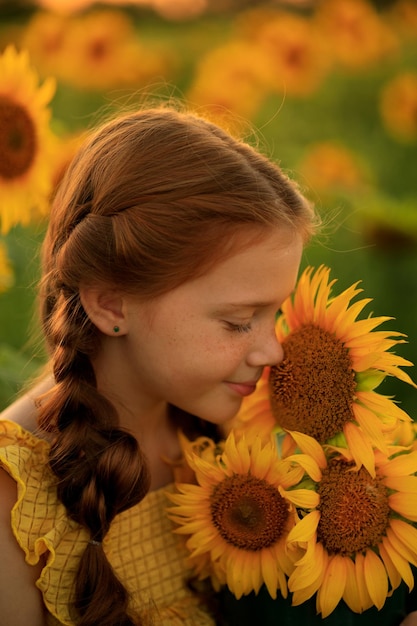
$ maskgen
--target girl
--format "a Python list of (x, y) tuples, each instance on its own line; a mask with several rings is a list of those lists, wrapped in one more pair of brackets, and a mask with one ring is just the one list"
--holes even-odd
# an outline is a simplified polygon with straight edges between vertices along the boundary
[[(274, 331), (276, 312), (294, 287), (303, 247), (315, 228), (313, 209), (282, 171), (253, 149), (202, 118), (164, 107), (133, 113), (108, 123), (92, 136), (73, 161), (54, 198), (48, 230), (43, 246), (40, 291), (41, 321), (50, 357), (51, 376), (4, 412), (0, 424), (0, 626), (40, 626), (60, 624), (86, 626), (213, 626), (219, 622), (209, 597), (190, 589), (185, 548), (166, 516), (166, 491), (172, 488), (176, 473), (182, 471), (178, 428), (191, 438), (203, 434), (222, 437), (222, 429), (237, 412), (244, 396), (253, 392), (264, 367), (278, 363), (284, 357)], [(242, 625), (238, 607), (232, 605), (229, 626)], [(272, 620), (275, 625), (280, 608), (274, 608)]]
[(280, 362), (283, 353), (274, 333), (275, 314), (294, 287), (304, 245), (314, 229), (315, 216), (309, 204), (281, 170), (250, 147), (200, 117), (163, 107), (129, 114), (108, 123), (95, 133), (72, 162), (53, 200), (49, 226), (43, 246), (40, 291), (41, 321), (50, 357), (51, 375), (40, 387), (5, 411), (0, 426), (0, 555), (0, 624), (7, 626), (40, 626), (55, 624), (102, 626), (151, 624), (209, 626), (215, 623), (208, 604), (188, 587), (184, 548), (165, 515), (165, 492), (172, 485), (181, 454), (177, 433), (179, 427), (190, 437), (206, 433), (211, 436), (236, 414), (243, 397), (253, 391), (264, 367)]

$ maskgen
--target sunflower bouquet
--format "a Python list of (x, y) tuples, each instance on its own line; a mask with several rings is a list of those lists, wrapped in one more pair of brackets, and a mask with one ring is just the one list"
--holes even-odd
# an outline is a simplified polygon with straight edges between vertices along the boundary
[(266, 369), (255, 393), (245, 399), (226, 440), (217, 444), (209, 440), (183, 441), (184, 455), (195, 474), (196, 484), (178, 484), (168, 514), (177, 525), (176, 532), (186, 535), (191, 564), (200, 580), (209, 577), (216, 590), (225, 585), (238, 599), (265, 586), (271, 598), (291, 594), (292, 606), (298, 606), (315, 597), (316, 611), (324, 618), (330, 615), (342, 600), (353, 613), (361, 613), (372, 607), (381, 608), (403, 580), (410, 591), (414, 584), (412, 566), (417, 566), (417, 450), (414, 424), (409, 416), (390, 398), (377, 392), (377, 388), (387, 375), (416, 386), (403, 367), (413, 365), (390, 350), (405, 340), (403, 334), (378, 328), (390, 317), (357, 318), (371, 299), (352, 300), (361, 292), (357, 283), (333, 297), (329, 269), (321, 265), (316, 271), (311, 266), (303, 272), (293, 296), (286, 300), (275, 328), (285, 354), (281, 364)]

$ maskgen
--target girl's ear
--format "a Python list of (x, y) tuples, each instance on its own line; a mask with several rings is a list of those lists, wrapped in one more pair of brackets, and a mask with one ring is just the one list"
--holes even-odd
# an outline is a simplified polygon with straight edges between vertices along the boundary
[(116, 333), (120, 336), (126, 334), (124, 307), (124, 300), (122, 294), (118, 290), (107, 285), (96, 285), (92, 286), (84, 286), (80, 287), (80, 300), (85, 311), (90, 320), (102, 333), (112, 336)]

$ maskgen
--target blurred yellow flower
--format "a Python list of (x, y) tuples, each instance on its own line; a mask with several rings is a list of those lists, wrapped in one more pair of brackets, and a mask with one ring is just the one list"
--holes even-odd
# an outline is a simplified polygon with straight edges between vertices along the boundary
[(268, 60), (263, 52), (255, 45), (241, 41), (236, 40), (221, 46), (214, 48), (208, 52), (197, 63), (195, 76), (186, 97), (193, 106), (203, 106), (212, 112), (213, 116), (221, 118), (230, 115), (239, 115), (247, 119), (252, 118), (262, 103), (266, 93), (266, 82), (269, 74), (268, 65)]
[(417, 138), (417, 73), (409, 72), (404, 72), (394, 78), (385, 85), (381, 93), (380, 102), (380, 110), (382, 119), (388, 132), (398, 140), (406, 142), (414, 142)]
[(140, 85), (163, 73), (166, 68), (166, 63), (161, 54), (141, 44), (132, 20), (122, 10), (97, 9), (88, 13), (75, 16), (68, 20), (64, 45), (61, 52), (59, 75), (62, 79), (81, 89), (101, 90), (116, 87)]
[(338, 63), (347, 68), (355, 69), (366, 68), (384, 58), (397, 52), (399, 47), (398, 39), (395, 33), (382, 19), (371, 3), (366, 0), (323, 0), (318, 6), (314, 20), (321, 32), (321, 36), (328, 46), (328, 52)]
[(363, 187), (369, 177), (364, 165), (359, 162), (359, 158), (344, 146), (331, 142), (322, 142), (310, 146), (299, 164), (298, 169), (302, 175), (306, 180), (308, 187), (314, 191), (324, 192), (347, 191), (351, 191)]
[(50, 129), (50, 111), (48, 105), (54, 94), (56, 82), (52, 79), (45, 80), (42, 85), (38, 85), (38, 76), (29, 63), (29, 57), (26, 51), (18, 52), (13, 46), (9, 46), (0, 57), (0, 207), (1, 233), (7, 233), (12, 226), (18, 223), (27, 225), (35, 215), (47, 213), (49, 196), (52, 187), (51, 166), (54, 138)]
[(44, 11), (36, 11), (26, 25), (21, 38), (21, 44), (22, 48), (28, 50), (31, 60), (36, 66), (40, 74), (44, 76), (52, 75), (60, 78), (62, 60), (62, 56), (64, 52), (66, 35), (70, 24), (70, 20), (62, 15), (51, 13)]
[(275, 18), (264, 22), (259, 26), (255, 40), (261, 50), (265, 51), (266, 56), (269, 60), (267, 67), (270, 71), (269, 83), (272, 90), (298, 96), (308, 96), (319, 87), (330, 68), (330, 58), (323, 44), (321, 36), (310, 19), (284, 12), (277, 14)]
[(4, 243), (0, 241), (0, 292), (6, 291), (8, 289), (13, 285), (14, 281), (14, 275), (7, 253), (6, 247)]
[[(285, 547), (286, 537), (298, 520), (296, 506), (316, 507), (318, 500), (315, 491), (293, 488), (299, 477), (299, 472), (291, 473), (289, 463), (279, 460), (273, 439), (263, 444), (258, 437), (248, 441), (244, 437), (237, 439), (232, 431), (224, 443), (224, 451), (214, 460), (201, 457), (195, 453), (187, 454), (187, 461), (195, 473), (198, 484), (176, 484), (178, 493), (166, 494), (175, 506), (169, 508), (169, 517), (179, 525), (178, 533), (188, 535), (187, 544), (194, 564), (202, 563), (197, 571), (206, 575), (210, 565), (215, 568), (216, 586), (226, 583), (237, 599), (253, 591), (258, 592), (262, 584), (266, 585), (271, 597), (275, 598), (279, 589), (285, 598), (287, 594), (286, 576), (292, 571), (292, 560), (300, 555), (300, 551), (287, 551)], [(305, 455), (299, 455), (300, 463)]]
[(317, 593), (316, 600), (317, 611), (325, 618), (334, 610), (342, 598), (353, 612), (360, 613), (373, 606), (381, 609), (386, 599), (403, 579), (411, 590), (415, 582), (410, 565), (417, 563), (417, 530), (413, 524), (417, 519), (417, 452), (408, 451), (390, 458), (377, 451), (375, 457), (376, 476), (372, 476), (364, 467), (357, 469), (349, 450), (345, 449), (331, 455), (325, 467), (321, 467), (322, 476), (315, 486), (320, 501), (315, 509), (307, 513), (288, 535), (288, 542), (303, 546), (306, 552), (297, 564), (288, 581), (289, 590), (293, 592), (293, 605), (299, 605)]

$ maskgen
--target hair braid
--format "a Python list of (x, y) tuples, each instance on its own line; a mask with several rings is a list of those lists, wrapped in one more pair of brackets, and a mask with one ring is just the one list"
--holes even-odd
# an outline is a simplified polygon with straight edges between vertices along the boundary
[(79, 298), (62, 290), (49, 314), (48, 325), (51, 344), (56, 346), (51, 357), (56, 384), (50, 399), (41, 406), (40, 423), (54, 435), (50, 451), (50, 466), (57, 478), (58, 497), (63, 503), (72, 519), (88, 529), (94, 544), (89, 543), (80, 561), (76, 582), (74, 606), (81, 618), (76, 622), (81, 626), (112, 626), (116, 625), (129, 626), (139, 623), (137, 618), (134, 623), (127, 614), (128, 594), (114, 573), (101, 544), (115, 516), (140, 501), (148, 490), (149, 484), (148, 470), (135, 437), (117, 427), (117, 414), (111, 403), (97, 390), (95, 376), (91, 361), (94, 345), (91, 325), (82, 309)]

